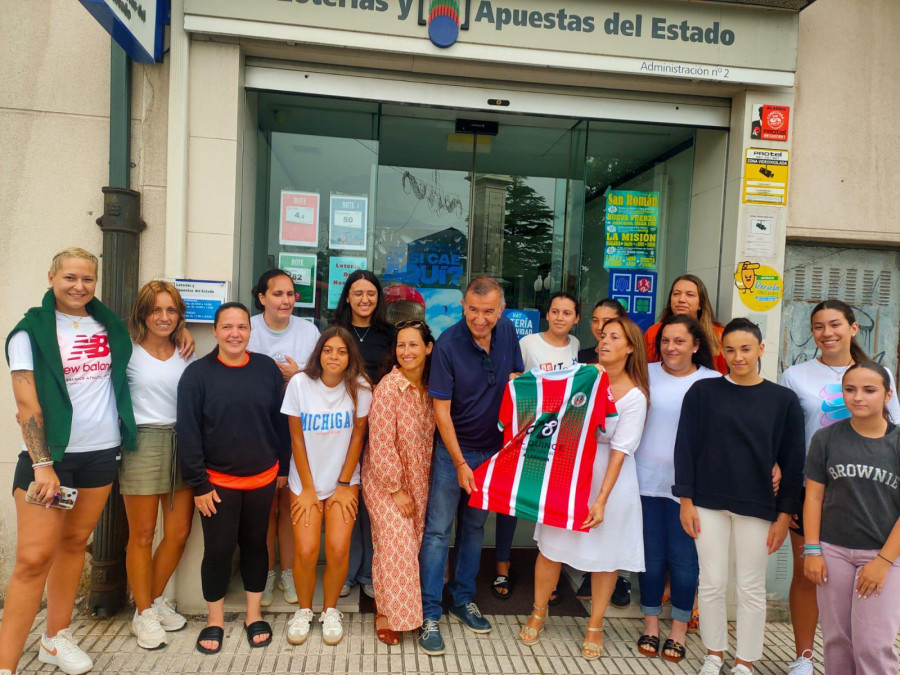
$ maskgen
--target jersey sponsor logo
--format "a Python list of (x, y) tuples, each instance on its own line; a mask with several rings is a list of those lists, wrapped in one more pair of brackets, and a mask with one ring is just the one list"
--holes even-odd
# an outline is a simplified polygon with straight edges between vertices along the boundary
[(82, 358), (95, 359), (109, 356), (110, 350), (107, 335), (96, 334), (91, 336), (83, 335), (77, 335), (68, 360), (76, 360)]

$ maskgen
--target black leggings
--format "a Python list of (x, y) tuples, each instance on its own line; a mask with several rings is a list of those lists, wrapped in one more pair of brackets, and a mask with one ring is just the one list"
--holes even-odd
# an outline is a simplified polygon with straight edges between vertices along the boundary
[(266, 538), (269, 514), (275, 492), (275, 480), (267, 486), (251, 490), (237, 490), (220, 487), (214, 487), (222, 503), (215, 503), (216, 513), (210, 517), (201, 516), (204, 539), (204, 552), (201, 568), (202, 594), (207, 602), (217, 602), (225, 597), (231, 574), (233, 557), (236, 546), (240, 546), (240, 569), (245, 591), (250, 592), (264, 592), (268, 569), (268, 554)]

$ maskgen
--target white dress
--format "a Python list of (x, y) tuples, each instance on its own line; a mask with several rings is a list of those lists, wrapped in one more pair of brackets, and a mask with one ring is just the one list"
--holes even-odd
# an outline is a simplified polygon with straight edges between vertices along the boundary
[(646, 398), (638, 388), (634, 388), (616, 402), (618, 416), (606, 418), (606, 431), (598, 435), (598, 445), (594, 463), (590, 499), (592, 504), (598, 495), (604, 479), (612, 448), (627, 453), (621, 471), (606, 505), (603, 523), (586, 533), (539, 524), (535, 528), (535, 539), (542, 554), (550, 560), (567, 564), (578, 570), (586, 572), (613, 572), (619, 570), (641, 572), (645, 570), (643, 543), (642, 512), (635, 461), (633, 454), (639, 445), (647, 413)]

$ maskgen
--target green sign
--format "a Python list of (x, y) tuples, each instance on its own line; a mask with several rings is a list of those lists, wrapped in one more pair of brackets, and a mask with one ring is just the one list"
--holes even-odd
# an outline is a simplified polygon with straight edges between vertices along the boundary
[(279, 256), (279, 268), (288, 273), (293, 279), (296, 296), (295, 301), (295, 307), (304, 308), (315, 308), (315, 293), (317, 258), (315, 254), (295, 253), (289, 253), (281, 252)]
[(659, 192), (647, 192), (610, 190), (606, 196), (606, 212), (605, 216), (606, 232), (604, 267), (608, 269), (640, 269), (651, 270), (657, 268), (657, 245), (659, 210)]

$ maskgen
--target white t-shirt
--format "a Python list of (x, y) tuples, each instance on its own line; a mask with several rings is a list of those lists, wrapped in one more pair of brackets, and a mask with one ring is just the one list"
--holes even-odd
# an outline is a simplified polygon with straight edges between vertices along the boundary
[[(71, 431), (66, 453), (86, 452), (114, 448), (121, 445), (119, 422), (111, 376), (112, 363), (106, 328), (93, 317), (70, 317), (57, 311), (56, 316), (57, 335), (67, 391), (73, 408)], [(9, 343), (9, 356), (10, 370), (34, 370), (33, 354), (29, 337), (23, 330), (15, 333)], [(74, 321), (78, 322), (78, 328), (74, 328)]]
[(569, 335), (569, 340), (567, 345), (563, 347), (555, 347), (546, 342), (541, 332), (521, 337), (520, 344), (526, 372), (534, 368), (538, 368), (543, 371), (549, 371), (566, 369), (578, 363), (577, 355), (580, 348), (580, 342), (575, 336)]
[(137, 425), (167, 425), (176, 423), (176, 398), (178, 382), (185, 368), (196, 358), (192, 355), (186, 362), (179, 354), (177, 348), (171, 357), (164, 361), (155, 358), (139, 345), (135, 344), (127, 369), (127, 373), (135, 419)]
[(684, 396), (693, 384), (701, 379), (721, 377), (720, 373), (701, 366), (692, 374), (682, 377), (676, 377), (664, 372), (661, 361), (648, 364), (651, 401), (641, 442), (635, 456), (640, 495), (650, 497), (663, 497), (678, 501), (672, 494), (672, 487), (675, 481), (674, 458), (674, 447)]
[[(849, 366), (832, 368), (814, 358), (807, 361), (790, 367), (782, 373), (780, 384), (792, 390), (797, 394), (804, 412), (806, 449), (808, 450), (813, 434), (820, 429), (850, 417), (843, 400), (841, 381), (844, 373)], [(888, 404), (888, 410), (894, 424), (900, 424), (900, 407), (892, 374), (888, 369), (893, 395)]]
[(274, 331), (267, 326), (261, 313), (251, 317), (251, 334), (248, 346), (249, 351), (265, 354), (280, 363), (286, 363), (286, 356), (292, 358), (302, 371), (320, 335), (319, 331), (312, 322), (292, 315), (287, 328), (280, 332)]
[[(285, 395), (281, 412), (301, 419), (307, 456), (317, 495), (320, 500), (328, 499), (335, 491), (346, 458), (356, 419), (367, 416), (372, 401), (372, 392), (368, 387), (359, 386), (355, 410), (352, 399), (343, 384), (333, 388), (325, 385), (321, 380), (310, 379), (305, 373), (300, 372), (290, 380)], [(292, 457), (289, 472), (289, 487), (294, 494), (301, 495), (302, 487), (295, 463)], [(360, 471), (358, 463), (350, 482), (357, 485), (360, 481)]]

